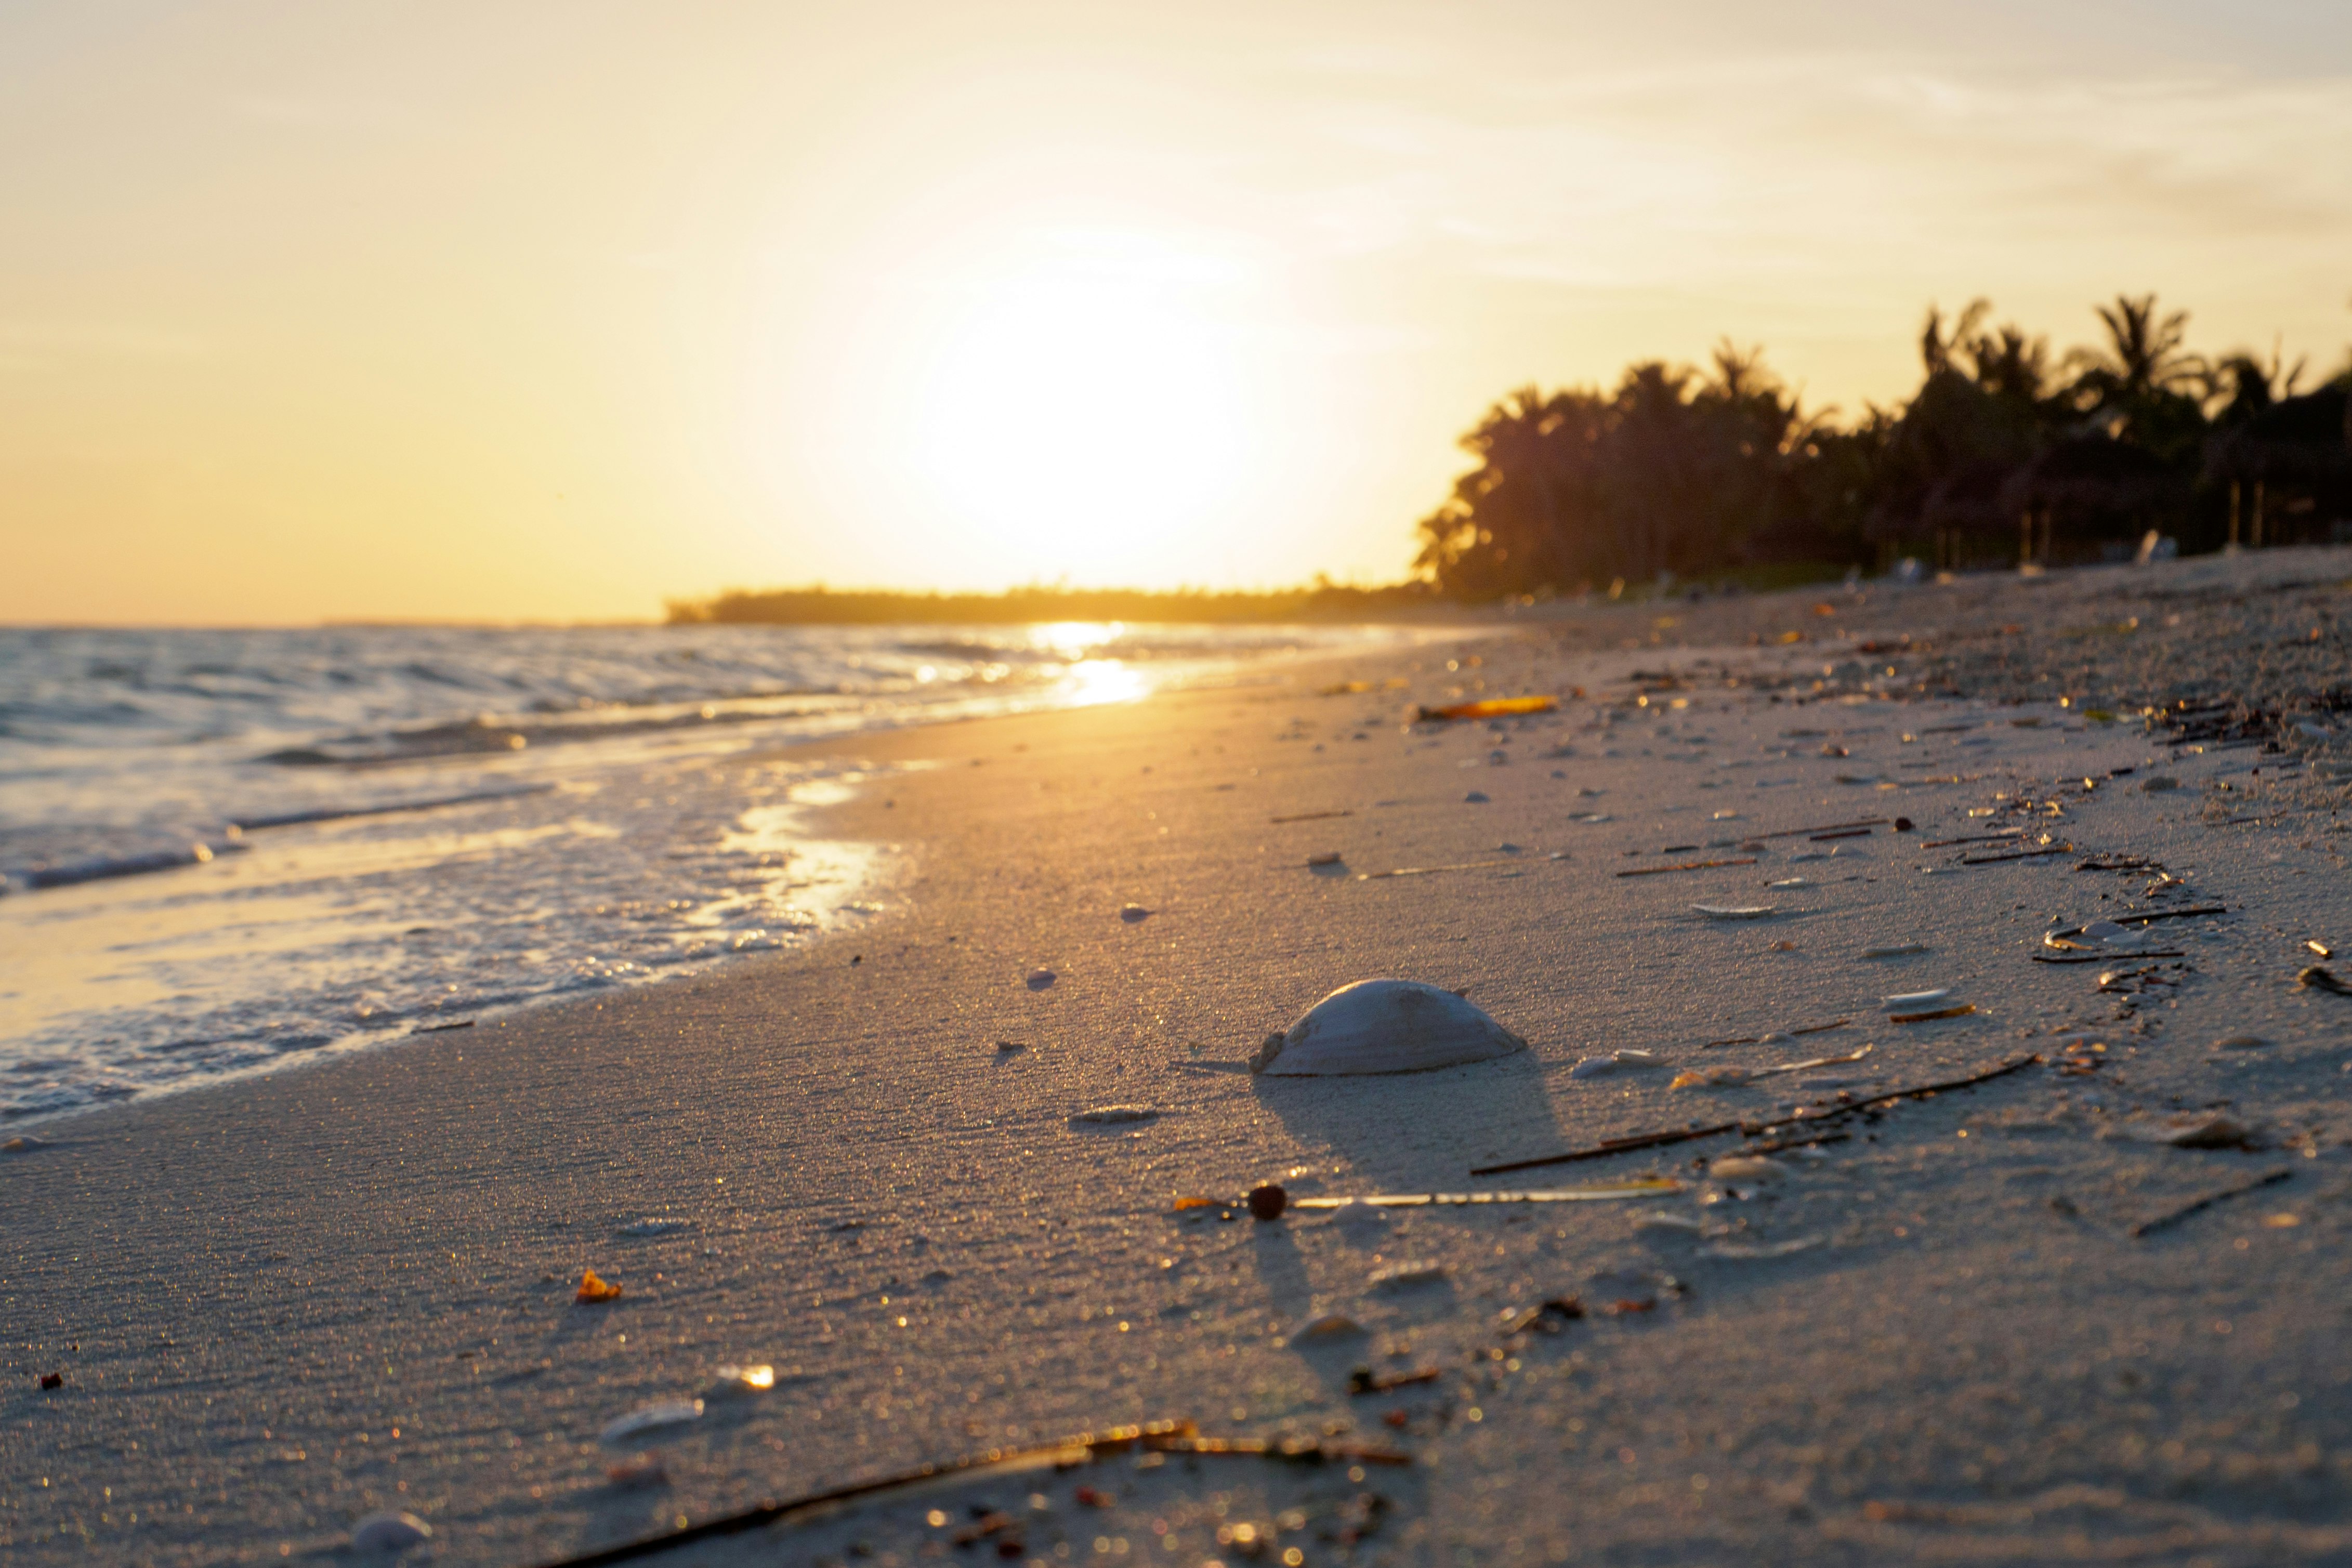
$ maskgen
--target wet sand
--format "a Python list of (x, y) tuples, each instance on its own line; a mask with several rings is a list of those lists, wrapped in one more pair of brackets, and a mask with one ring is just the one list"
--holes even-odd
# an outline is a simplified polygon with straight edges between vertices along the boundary
[[(2352, 1000), (2295, 978), (2352, 934), (2335, 734), (2189, 752), (2090, 697), (1969, 664), (1982, 618), (2059, 650), (2129, 594), (2210, 588), (2299, 621), (2346, 601), (2341, 552), (2280, 552), (2124, 574), (1591, 612), (1511, 635), (1125, 706), (918, 730), (857, 743), (875, 781), (819, 822), (827, 836), (894, 845), (900, 878), (864, 929), (797, 953), (265, 1078), (36, 1127), (43, 1145), (4, 1156), (8, 1393), (0, 1417), (0, 1543), (21, 1563), (347, 1561), (356, 1519), (404, 1509), (435, 1531), (405, 1561), (532, 1563), (970, 1450), (1163, 1416), (1211, 1433), (1393, 1444), (1411, 1467), (1119, 1460), (884, 1503), (805, 1530), (740, 1536), (668, 1561), (905, 1562), (930, 1556), (1226, 1561), (1452, 1563), (2332, 1562), (2352, 1557)], [(1272, 1082), (1239, 1067), (1262, 1037), (1337, 985), (1379, 974), (1459, 988), (1531, 1043), (1524, 1055), (1408, 1078)], [(2042, 1061), (1991, 1083), (1823, 1124), (1842, 1137), (1712, 1175), (1737, 1134), (1479, 1181), (1469, 1169), (1696, 1122), (1768, 1121), (2034, 1055)], [(1682, 1184), (1640, 1201), (1396, 1211), (1383, 1221), (1171, 1207), (1277, 1178), (1298, 1196), (1600, 1183), (1643, 1175)], [(744, 1362), (774, 1364), (778, 1387), (708, 1411), (656, 1447), (666, 1485), (615, 1487), (601, 1427)], [(2225, 601), (2209, 593), (2134, 675), (2254, 690)], [(2099, 917), (2219, 905), (2225, 913), (2149, 924), (2167, 942), (2072, 965), (2043, 934)], [(1439, 728), (1403, 723), (1413, 703), (1582, 688), (1553, 716)], [(1860, 1060), (1717, 1087), (1670, 1087), (1677, 1074), (1856, 1054)], [(1897, 1026), (1881, 998), (1943, 988), (1975, 1013)], [(2172, 1119), (2221, 1112), (2245, 1146), (2174, 1147)], [(1632, 1047), (1670, 1065), (1577, 1078), (1578, 1061)], [(1350, 1392), (1356, 1369), (1439, 1375), (1377, 1396)], [(573, 1304), (583, 1267), (625, 1285), (608, 1306)], [(948, 1543), (981, 1504), (1009, 1516), (967, 1550)], [(2284, 1177), (2135, 1236), (2193, 1202), (2283, 1171)], [(1587, 1314), (1520, 1325), (1529, 1307), (1572, 1294)], [(1108, 1104), (1151, 1107), (1141, 1123), (1074, 1121)], [(1904, 816), (1834, 840), (1788, 831)], [(1363, 1332), (1297, 1342), (1327, 1313)], [(1716, 922), (1696, 903), (1776, 912)]]

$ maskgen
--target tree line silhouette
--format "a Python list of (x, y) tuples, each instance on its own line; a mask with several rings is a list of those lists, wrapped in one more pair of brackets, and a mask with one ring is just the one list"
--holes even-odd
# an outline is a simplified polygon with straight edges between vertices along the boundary
[(1980, 299), (1949, 320), (1931, 307), (1919, 339), (1924, 380), (1907, 402), (1840, 423), (1830, 408), (1808, 412), (1754, 350), (1721, 344), (1703, 369), (1638, 362), (1612, 389), (1518, 390), (1493, 406), (1460, 443), (1478, 462), (1418, 528), (1417, 569), (1447, 597), (1475, 601), (1750, 570), (1889, 564), (1907, 555), (1937, 569), (2126, 558), (2150, 531), (2189, 551), (2352, 537), (2352, 365), (2316, 389), (2301, 390), (2305, 368), (2242, 350), (2210, 361), (2186, 350), (2187, 312), (2160, 310), (2151, 294), (2096, 307), (2104, 340), (2054, 355), (2046, 339), (1990, 319)]

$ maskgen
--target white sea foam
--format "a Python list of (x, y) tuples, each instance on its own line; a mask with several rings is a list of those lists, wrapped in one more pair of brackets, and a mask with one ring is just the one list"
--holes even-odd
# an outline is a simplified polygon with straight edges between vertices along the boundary
[(669, 976), (869, 918), (878, 907), (877, 851), (814, 837), (808, 812), (877, 782), (870, 769), (793, 756), (789, 742), (950, 718), (1117, 700), (1176, 682), (1233, 679), (1249, 661), (1398, 640), (1409, 634), (1359, 628), (646, 628), (543, 630), (366, 628), (273, 632), (0, 632), (0, 1116), (34, 1116), (406, 1037), (532, 1002)]

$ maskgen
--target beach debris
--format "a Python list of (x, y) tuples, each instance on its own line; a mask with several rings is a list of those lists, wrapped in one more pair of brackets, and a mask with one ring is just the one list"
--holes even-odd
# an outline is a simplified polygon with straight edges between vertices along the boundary
[(1444, 722), (1529, 715), (1551, 712), (1558, 706), (1558, 698), (1549, 695), (1533, 695), (1512, 698), (1493, 698), (1436, 707), (1420, 706), (1417, 710), (1417, 722)]
[(1578, 1296), (1567, 1295), (1544, 1300), (1533, 1308), (1507, 1309), (1499, 1314), (1503, 1333), (1507, 1336), (1537, 1330), (1549, 1333), (1561, 1333), (1568, 1322), (1582, 1320), (1586, 1315), (1585, 1308)]
[(42, 1392), (60, 1390), (65, 1383), (61, 1371), (40, 1375), (37, 1385)]
[(649, 1217), (621, 1226), (616, 1233), (620, 1237), (631, 1239), (645, 1239), (657, 1237), (690, 1228), (694, 1222), (688, 1219), (670, 1217)]
[(1979, 1011), (1975, 1003), (1968, 1003), (1937, 1009), (1906, 1013), (1896, 1013), (1890, 1016), (1889, 1021), (1894, 1024), (1907, 1025), (1974, 1015)]
[(641, 1454), (609, 1467), (606, 1472), (606, 1482), (614, 1489), (625, 1490), (655, 1489), (667, 1486), (670, 1479), (664, 1464), (657, 1457)]
[(761, 1364), (750, 1365), (725, 1364), (717, 1368), (703, 1396), (706, 1400), (725, 1400), (749, 1397), (772, 1391), (777, 1380), (773, 1365)]
[(1761, 1260), (1781, 1258), (1813, 1249), (1825, 1244), (1826, 1239), (1817, 1236), (1793, 1239), (1773, 1243), (1717, 1242), (1701, 1249), (1701, 1256), (1724, 1260)]
[(1745, 1085), (1759, 1080), (1831, 1066), (1858, 1062), (1871, 1054), (1875, 1047), (1866, 1043), (1857, 1051), (1848, 1054), (1754, 1069), (1732, 1066), (1705, 1070), (1693, 1070), (1678, 1074), (1669, 1084), (1670, 1089), (1691, 1087), (1733, 1087)]
[(476, 1020), (470, 1019), (456, 1021), (416, 1026), (410, 1031), (414, 1034), (421, 1034), (468, 1030), (476, 1027)]
[(1269, 1222), (1280, 1218), (1288, 1202), (1288, 1195), (1286, 1188), (1277, 1184), (1266, 1183), (1253, 1188), (1246, 1196), (1246, 1205), (1254, 1218), (1262, 1222)]
[(47, 1145), (44, 1140), (27, 1135), (16, 1135), (0, 1144), (0, 1152), (10, 1154), (26, 1154)]
[(1616, 1051), (1605, 1056), (1588, 1057), (1577, 1062), (1570, 1071), (1571, 1078), (1589, 1079), (1627, 1070), (1653, 1070), (1669, 1065), (1664, 1060), (1650, 1051), (1628, 1049)]
[(1354, 815), (1353, 810), (1341, 809), (1321, 810), (1274, 816), (1269, 819), (1271, 823), (1280, 825), (1307, 821), (1349, 818)]
[(1119, 917), (1124, 923), (1134, 924), (1139, 923), (1150, 917), (1153, 911), (1138, 904), (1128, 904), (1119, 910)]
[(584, 1270), (575, 1293), (575, 1301), (583, 1304), (598, 1304), (615, 1300), (623, 1294), (623, 1286), (617, 1281), (610, 1281), (601, 1279), (592, 1267)]
[(1375, 1270), (1368, 1277), (1367, 1285), (1373, 1290), (1394, 1289), (1442, 1281), (1447, 1277), (1448, 1270), (1444, 1263), (1430, 1261), (1408, 1261), (1390, 1265)]
[(1887, 823), (1887, 819), (1874, 818), (1859, 820), (1833, 824), (1817, 825), (1754, 835), (1757, 839), (1765, 840), (1790, 837), (1814, 837), (1840, 834), (1853, 830), (1864, 830)]
[(413, 1514), (396, 1511), (387, 1511), (370, 1515), (359, 1521), (353, 1527), (352, 1540), (353, 1550), (370, 1553), (395, 1553), (422, 1543), (433, 1535), (432, 1527)]
[(1756, 864), (1755, 856), (1741, 858), (1711, 860), (1679, 862), (1672, 864), (1620, 871), (1614, 873), (1617, 877), (1627, 878), (1717, 868)]
[(1146, 1104), (1114, 1104), (1093, 1108), (1075, 1113), (1069, 1119), (1073, 1124), (1118, 1125), (1142, 1123), (1156, 1119), (1160, 1113), (1158, 1108)]
[(2324, 991), (2338, 995), (2352, 996), (2352, 987), (2323, 966), (2313, 966), (2299, 971), (2296, 983), (2304, 988)]
[(599, 1433), (598, 1441), (605, 1447), (628, 1447), (642, 1439), (667, 1436), (702, 1418), (706, 1406), (701, 1398), (660, 1402), (644, 1406), (607, 1424)]
[(1324, 1439), (1204, 1439), (1191, 1420), (1166, 1420), (1088, 1433), (1024, 1448), (992, 1448), (945, 1463), (926, 1463), (912, 1469), (789, 1500), (771, 1500), (651, 1536), (597, 1549), (548, 1568), (580, 1568), (635, 1561), (698, 1542), (829, 1516), (843, 1504), (908, 1490), (934, 1487), (944, 1478), (984, 1469), (995, 1474), (1022, 1469), (1059, 1469), (1134, 1452), (1254, 1458), (1307, 1464), (1411, 1465), (1412, 1456), (1398, 1449)]
[(1491, 798), (1482, 791), (1474, 789), (1467, 792), (1464, 798), (1465, 803), (1488, 803)]
[(2305, 948), (2323, 959), (2335, 957), (2334, 950), (2327, 944), (2315, 940), (2307, 940), (2304, 945)]
[(2281, 1168), (2243, 1183), (2204, 1197), (2154, 1218), (2130, 1227), (2126, 1234), (2136, 1239), (2167, 1228), (2221, 1203), (2285, 1182), (2293, 1177), (2293, 1169)]
[(1330, 1313), (1317, 1318), (1301, 1327), (1292, 1337), (1292, 1343), (1309, 1343), (1360, 1335), (1366, 1332), (1360, 1323), (1345, 1314)]
[(1929, 945), (1914, 941), (1900, 941), (1877, 945), (1864, 948), (1860, 956), (1865, 959), (1875, 959), (1921, 955), (1933, 951)]
[(1734, 1154), (1713, 1160), (1707, 1165), (1707, 1173), (1712, 1179), (1724, 1182), (1745, 1181), (1761, 1183), (1775, 1182), (1787, 1174), (1785, 1166), (1769, 1157)]
[(1378, 978), (1356, 982), (1330, 993), (1306, 1011), (1282, 1033), (1270, 1034), (1248, 1062), (1253, 1073), (1278, 1077), (1374, 1074), (1423, 1071), (1494, 1059), (1525, 1049), (1525, 1041), (1456, 993), (1413, 980)]
[(1321, 852), (1309, 854), (1305, 861), (1306, 866), (1311, 869), (1341, 864), (1343, 857), (1339, 852)]
[(1891, 1011), (1916, 1008), (1944, 999), (1951, 994), (1949, 987), (1885, 996), (1882, 999), (1883, 1007)]
[(1072, 1500), (1080, 1506), (1097, 1508), (1109, 1508), (1116, 1505), (1117, 1498), (1115, 1494), (1089, 1486), (1081, 1486), (1075, 1489)]
[(1471, 1169), (1470, 1176), (1482, 1176), (1604, 1157), (1732, 1134), (1753, 1138), (1786, 1128), (1818, 1126), (1880, 1105), (1975, 1086), (2020, 1071), (2042, 1061), (2039, 1054), (2027, 1054), (1959, 1079), (1903, 1088), (1799, 1113), (1759, 1122), (1733, 1121), (1707, 1125), (1697, 1125), (1608, 1139), (1591, 1146)]
[(1704, 1233), (1705, 1222), (1692, 1216), (1676, 1214), (1654, 1214), (1643, 1218), (1634, 1227), (1635, 1234), (1671, 1235), (1684, 1237)]
[(2255, 1132), (2250, 1125), (2221, 1111), (2208, 1111), (2174, 1118), (2149, 1135), (2150, 1140), (2175, 1147), (2199, 1149), (2252, 1148), (2254, 1145)]
[[(1407, 867), (1359, 874), (1356, 878), (1358, 882), (1420, 876), (1444, 873), (1509, 866), (1518, 863), (1511, 860), (1504, 859), (1445, 864), (1425, 867)], [(1563, 853), (1549, 857), (1555, 861), (1568, 859)]]
[[(2055, 929), (2045, 934), (2042, 944), (2049, 948), (2086, 950), (2095, 946), (2121, 946), (2111, 939), (2119, 928), (2136, 925), (2142, 926), (2163, 920), (2227, 914), (2226, 905), (2213, 904), (2126, 915), (2109, 920), (2094, 921), (2081, 926)], [(2077, 937), (2088, 937), (2087, 941), (2076, 942)]]
[(1040, 967), (1030, 972), (1025, 979), (1025, 983), (1032, 991), (1040, 991), (1054, 985), (1058, 977), (1055, 972), (1046, 968)]
[(994, 1042), (995, 1051), (1001, 1054), (1015, 1053), (1029, 1049), (1025, 1042), (1000, 1040)]
[(1899, 816), (1894, 821), (1894, 831), (1899, 833), (1907, 833), (1915, 831), (1915, 825), (1910, 818)]
[(1777, 913), (1776, 906), (1719, 906), (1695, 903), (1691, 907), (1711, 921), (1738, 921), (1757, 919), (1770, 916)]
[(1373, 1219), (1384, 1208), (1464, 1207), (1529, 1203), (1612, 1201), (1673, 1195), (1683, 1190), (1682, 1183), (1668, 1177), (1646, 1177), (1590, 1186), (1544, 1190), (1372, 1195), (1361, 1197), (1308, 1197), (1293, 1199), (1291, 1207), (1303, 1210), (1331, 1210), (1335, 1220), (1343, 1221), (1358, 1217)]
[(1798, 876), (1769, 882), (1767, 885), (1769, 889), (1776, 890), (1801, 888), (1813, 885), (1808, 878)]
[(1350, 1371), (1348, 1392), (1354, 1396), (1389, 1392), (1396, 1389), (1436, 1382), (1443, 1375), (1441, 1369), (1433, 1367), (1394, 1373), (1380, 1373), (1368, 1366), (1360, 1366)]
[(2263, 1049), (2271, 1042), (2259, 1035), (2242, 1033), (2229, 1036), (2215, 1041), (2212, 1049), (2219, 1051), (2234, 1051)]
[(2163, 775), (2152, 775), (2139, 782), (2138, 788), (2141, 791), (2151, 793), (2174, 791), (2181, 788), (2178, 778)]

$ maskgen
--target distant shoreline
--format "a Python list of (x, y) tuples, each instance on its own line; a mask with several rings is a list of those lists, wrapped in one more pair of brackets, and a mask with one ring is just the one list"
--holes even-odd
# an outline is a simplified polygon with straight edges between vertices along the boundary
[(819, 587), (755, 591), (731, 589), (707, 600), (674, 600), (666, 604), (667, 624), (879, 624), (904, 623), (1011, 624), (1069, 622), (1186, 623), (1406, 622), (1478, 624), (1496, 618), (1493, 611), (1462, 606), (1423, 583), (1407, 583), (1370, 589), (1325, 584), (1272, 591), (1093, 590), (1029, 587), (992, 593), (923, 593), (885, 591), (834, 591)]

